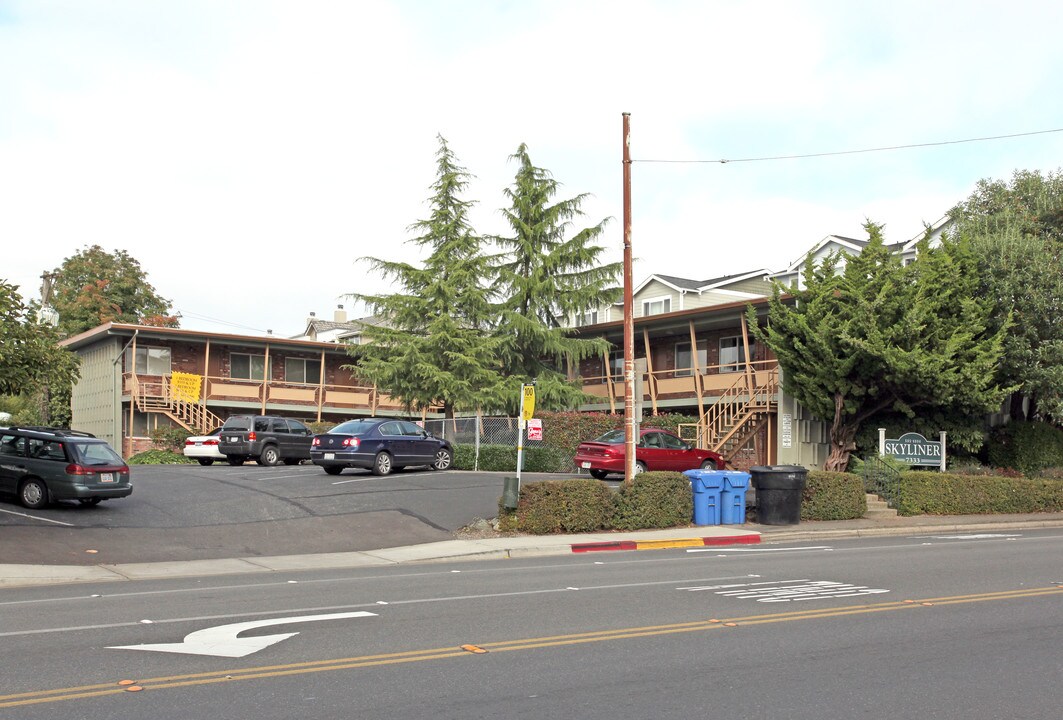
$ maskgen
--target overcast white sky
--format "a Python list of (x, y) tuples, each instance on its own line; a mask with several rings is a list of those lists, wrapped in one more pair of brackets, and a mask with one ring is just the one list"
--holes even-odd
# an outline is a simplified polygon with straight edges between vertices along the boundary
[(634, 282), (656, 273), (699, 279), (763, 268), (781, 270), (828, 234), (861, 237), (865, 217), (885, 224), (888, 241), (908, 240), (971, 192), (979, 178), (1007, 179), (1015, 169), (1053, 171), (1063, 165), (1063, 133), (881, 152), (773, 161), (675, 164), (647, 160), (714, 160), (834, 152), (1063, 129), (1063, 4), (1057, 0), (836, 2), (579, 0), (314, 2), (194, 0), (0, 0), (0, 277), (20, 286), (25, 300), (39, 297), (40, 275), (90, 244), (131, 253), (189, 329), (286, 336), (301, 333), (310, 310), (327, 319), (341, 302), (354, 318), (363, 311), (342, 295), (389, 290), (359, 257), (420, 261), (406, 227), (426, 216), (439, 133), (475, 178), (465, 198), (479, 202), (473, 220), (481, 234), (505, 233), (499, 210), (516, 168), (508, 159), (520, 143), (563, 184), (564, 197), (589, 192), (586, 224), (613, 217), (606, 239), (610, 261), (622, 258), (622, 112), (632, 113)]

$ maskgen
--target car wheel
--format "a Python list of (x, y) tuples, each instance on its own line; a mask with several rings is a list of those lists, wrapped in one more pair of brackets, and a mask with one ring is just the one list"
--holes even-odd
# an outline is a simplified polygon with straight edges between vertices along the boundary
[(593, 479), (603, 480), (607, 477), (608, 473), (607, 471), (599, 469), (591, 469), (590, 474)]
[(344, 466), (334, 465), (332, 466), (322, 466), (325, 472), (330, 475), (339, 475), (342, 471)]
[(645, 465), (642, 461), (636, 461), (635, 467), (634, 474), (637, 475), (644, 473), (647, 469)]
[(45, 507), (49, 501), (49, 493), (47, 487), (43, 481), (33, 478), (24, 481), (19, 489), (19, 499), (23, 506), (30, 509), (40, 509)]
[(452, 465), (452, 455), (450, 450), (446, 448), (438, 448), (435, 459), (431, 466), (434, 470), (443, 471), (447, 470)]
[(264, 466), (276, 466), (280, 461), (280, 456), (277, 447), (272, 445), (264, 447), (259, 458), (259, 463)]
[(95, 506), (99, 504), (102, 500), (102, 498), (93, 497), (95, 498), (81, 498), (77, 501), (83, 506)]
[(227, 459), (228, 464), (235, 466), (240, 466), (244, 464), (244, 458), (239, 456), (228, 456)]
[(717, 465), (715, 461), (710, 459), (703, 462), (700, 467), (703, 470), (718, 470)]
[(207, 458), (198, 458), (199, 465), (206, 466), (212, 465), (213, 461), (213, 459)]
[(392, 457), (386, 452), (381, 452), (376, 455), (373, 466), (372, 471), (374, 475), (382, 476), (387, 475), (392, 471)]

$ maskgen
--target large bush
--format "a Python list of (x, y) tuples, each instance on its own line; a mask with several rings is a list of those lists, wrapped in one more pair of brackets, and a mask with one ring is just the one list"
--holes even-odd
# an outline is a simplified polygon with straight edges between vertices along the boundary
[(675, 472), (648, 472), (637, 475), (630, 486), (622, 485), (616, 494), (613, 527), (623, 530), (678, 527), (689, 524), (692, 516), (692, 497), (690, 482), (686, 476)]
[[(517, 463), (517, 447), (510, 445), (479, 445), (479, 462), (476, 462), (475, 446), (466, 444), (456, 444), (454, 448), (453, 468), (460, 470), (471, 470), (476, 469), (480, 471), (515, 472)], [(572, 470), (572, 460), (569, 455), (560, 453), (555, 447), (524, 447), (521, 471), (528, 472), (560, 473)]]
[(986, 446), (986, 453), (989, 464), (995, 467), (1012, 468), (1019, 470), (1028, 477), (1036, 477), (1040, 471), (1046, 468), (1063, 466), (1063, 429), (1045, 423), (1033, 422), (1018, 422), (1007, 424), (995, 430)]
[(151, 431), (150, 435), (155, 449), (169, 451), (179, 453), (183, 451), (184, 444), (187, 437), (198, 434), (178, 426), (167, 426), (163, 427), (159, 427)]
[(1063, 481), (1051, 479), (1036, 479), (995, 476), (977, 476), (930, 472), (910, 471), (902, 474), (895, 505), (900, 515), (932, 514), (937, 515), (1053, 512), (1063, 511)]
[(809, 471), (802, 497), (801, 520), (838, 520), (860, 518), (866, 513), (867, 509), (864, 481), (860, 476), (852, 473), (842, 473), (819, 471)]
[(516, 510), (510, 514), (500, 507), (500, 529), (520, 531), (535, 534), (568, 533), (590, 532), (609, 527), (613, 509), (612, 490), (602, 481), (583, 479), (527, 483), (522, 486)]

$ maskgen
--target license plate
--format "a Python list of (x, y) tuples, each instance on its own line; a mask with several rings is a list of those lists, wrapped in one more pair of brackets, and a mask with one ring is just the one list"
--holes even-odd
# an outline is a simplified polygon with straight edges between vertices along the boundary
[(239, 438), (237, 437), (231, 437), (230, 436), (229, 441), (234, 443), (239, 442)]
[(99, 482), (104, 483), (110, 483), (114, 482), (114, 475), (111, 473), (101, 473), (99, 477)]
[(585, 461), (581, 463), (581, 467), (584, 469), (590, 469), (591, 467), (591, 462), (587, 461)]
[(335, 459), (335, 454), (333, 453), (325, 453), (323, 457), (324, 457), (325, 460), (331, 460)]

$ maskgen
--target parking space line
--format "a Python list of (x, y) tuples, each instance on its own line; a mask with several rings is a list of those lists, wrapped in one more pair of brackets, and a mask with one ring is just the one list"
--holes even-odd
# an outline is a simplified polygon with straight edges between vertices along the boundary
[(73, 524), (63, 522), (41, 517), (39, 517), (23, 513), (0, 508), (0, 512), (19, 516), (27, 518), (56, 524), (69, 527), (74, 527)]

